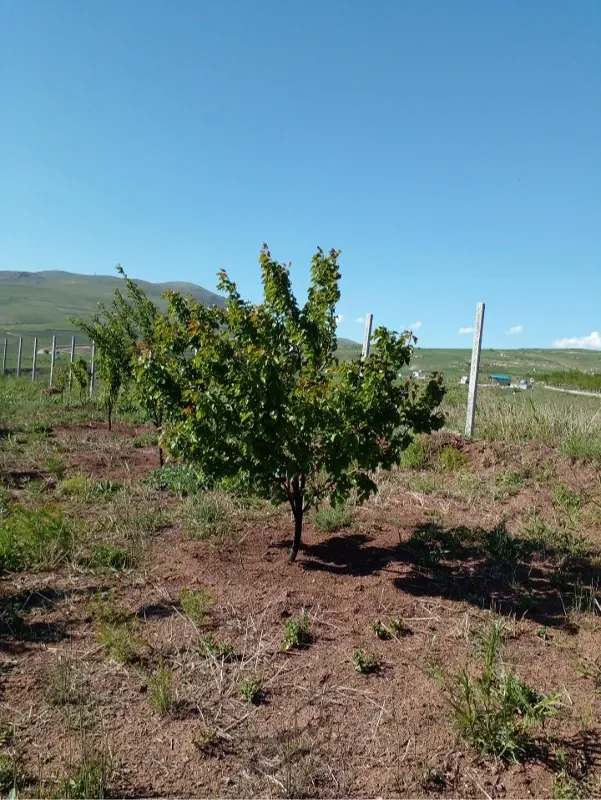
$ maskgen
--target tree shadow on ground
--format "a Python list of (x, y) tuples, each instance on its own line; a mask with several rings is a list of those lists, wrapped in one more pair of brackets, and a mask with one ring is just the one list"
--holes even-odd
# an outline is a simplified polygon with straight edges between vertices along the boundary
[(595, 552), (584, 549), (581, 542), (567, 538), (551, 541), (543, 539), (513, 537), (502, 523), (489, 530), (464, 527), (445, 528), (433, 523), (417, 527), (407, 542), (385, 547), (373, 544), (374, 537), (364, 534), (338, 535), (318, 544), (304, 546), (303, 569), (323, 571), (341, 575), (366, 576), (384, 571), (394, 574), (393, 583), (399, 591), (419, 597), (437, 597), (466, 602), (481, 608), (494, 608), (498, 613), (523, 615), (543, 625), (556, 626), (575, 632), (577, 627), (572, 620), (581, 612), (598, 613), (601, 609), (597, 595), (601, 574)]
[(95, 589), (59, 589), (48, 587), (37, 589), (30, 589), (17, 592), (4, 592), (0, 598), (0, 650), (18, 652), (30, 643), (56, 643), (70, 636), (68, 622), (40, 619), (27, 619), (25, 615), (34, 611), (47, 612), (58, 604), (82, 595), (91, 595)]

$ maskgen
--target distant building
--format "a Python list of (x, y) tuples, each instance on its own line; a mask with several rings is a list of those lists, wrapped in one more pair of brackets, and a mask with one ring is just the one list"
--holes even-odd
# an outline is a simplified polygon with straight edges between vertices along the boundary
[(469, 382), (469, 376), (462, 376), (460, 379), (460, 385), (467, 385)]
[(489, 379), (493, 385), (502, 386), (511, 386), (511, 380), (510, 375), (502, 374), (493, 374), (489, 375)]
[(416, 379), (423, 379), (425, 378), (425, 374), (423, 370), (415, 370), (417, 371), (413, 371), (413, 377)]

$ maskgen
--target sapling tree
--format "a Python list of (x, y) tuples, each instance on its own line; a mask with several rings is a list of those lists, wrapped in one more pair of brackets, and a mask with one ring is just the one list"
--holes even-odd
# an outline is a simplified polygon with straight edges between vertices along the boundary
[(370, 357), (341, 363), (336, 359), (336, 305), (339, 299), (339, 252), (318, 250), (312, 260), (311, 282), (306, 303), (300, 307), (292, 291), (289, 266), (275, 262), (265, 245), (260, 254), (264, 299), (258, 306), (244, 301), (225, 272), (219, 273), (219, 289), (227, 294), (225, 308), (203, 306), (171, 293), (168, 314), (157, 319), (151, 348), (142, 346), (135, 374), (146, 377), (149, 388), (163, 407), (167, 442), (173, 453), (195, 463), (210, 480), (236, 479), (250, 490), (290, 506), (295, 524), (289, 560), (294, 561), (300, 548), (304, 513), (326, 497), (334, 504), (344, 501), (354, 489), (359, 503), (378, 490), (372, 476), (377, 468), (391, 469), (417, 432), (429, 432), (441, 427), (444, 419), (438, 409), (444, 393), (441, 378), (434, 376), (419, 387), (415, 381), (399, 381), (399, 370), (410, 362), (414, 340), (409, 333), (399, 335), (381, 327), (375, 331)]
[[(72, 321), (94, 342), (98, 350), (98, 363), (97, 370), (102, 382), (103, 390), (102, 399), (107, 411), (109, 431), (112, 427), (112, 413), (121, 391), (131, 381), (133, 364), (136, 359), (137, 349), (141, 340), (150, 341), (154, 332), (156, 319), (159, 314), (158, 310), (137, 284), (126, 276), (120, 265), (115, 269), (125, 278), (126, 298), (119, 290), (115, 290), (111, 309), (101, 304), (99, 312), (88, 322), (78, 319)], [(153, 405), (146, 402), (143, 392), (138, 391), (134, 383), (134, 391), (139, 405), (150, 417), (158, 428), (160, 424), (152, 414)]]

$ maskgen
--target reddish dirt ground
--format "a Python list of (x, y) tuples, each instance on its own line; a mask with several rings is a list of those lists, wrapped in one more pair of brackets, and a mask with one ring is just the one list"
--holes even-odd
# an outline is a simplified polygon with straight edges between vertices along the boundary
[[(441, 485), (425, 493), (411, 484), (414, 475), (406, 471), (384, 479), (380, 496), (357, 512), (351, 527), (337, 533), (320, 533), (309, 521), (297, 564), (286, 564), (290, 523), (284, 511), (232, 518), (232, 533), (219, 542), (190, 540), (178, 511), (183, 501), (155, 490), (150, 499), (165, 515), (161, 530), (151, 534), (143, 567), (123, 574), (76, 567), (8, 575), (2, 581), (3, 605), (18, 604), (26, 623), (21, 631), (2, 630), (1, 717), (15, 729), (6, 746), (16, 752), (28, 777), (55, 792), (58, 778), (80, 757), (83, 738), (110, 753), (113, 767), (107, 790), (111, 796), (340, 797), (552, 797), (554, 777), (563, 770), (574, 781), (590, 781), (601, 772), (599, 698), (594, 682), (577, 669), (580, 661), (598, 657), (600, 640), (597, 612), (570, 614), (548, 563), (508, 564), (492, 561), (467, 533), (492, 530), (504, 518), (511, 534), (537, 509), (552, 518), (552, 496), (558, 480), (586, 497), (586, 534), (595, 547), (601, 544), (598, 471), (590, 465), (573, 463), (538, 444), (521, 449), (465, 442), (446, 436), (436, 447), (452, 444), (467, 455), (471, 487), (457, 489), (458, 476), (423, 471)], [(540, 691), (562, 691), (562, 713), (534, 735), (540, 746), (526, 763), (506, 766), (490, 758), (480, 758), (457, 734), (448, 702), (431, 672), (436, 664), (453, 673), (473, 658), (473, 633), (487, 624), (495, 613), (506, 618), (504, 662)], [(146, 429), (118, 426), (110, 437), (100, 425), (55, 429), (53, 439), (63, 450), (68, 467), (98, 479), (119, 480), (135, 487), (157, 464), (156, 448), (132, 448), (131, 439)], [(136, 615), (137, 656), (126, 665), (107, 658), (93, 614), (91, 596), (113, 586), (117, 606)], [(175, 704), (163, 717), (149, 705), (148, 676), (162, 664), (172, 670)], [(53, 704), (48, 695), (61, 656), (68, 660), (80, 691), (77, 703)], [(183, 615), (181, 590), (203, 588), (214, 600), (200, 631)], [(282, 653), (283, 625), (304, 609), (310, 614), (310, 645)], [(510, 468), (527, 476), (517, 493), (500, 501), (482, 497), (479, 489)], [(433, 562), (427, 545), (416, 544), (416, 531), (427, 531), (439, 542), (451, 531), (456, 547)], [(204, 655), (198, 637), (208, 634), (234, 647), (234, 661)], [(375, 620), (402, 617), (406, 634), (382, 642), (372, 632)], [(357, 646), (377, 655), (381, 667), (374, 675), (356, 672), (351, 655)], [(248, 675), (259, 676), (264, 701), (254, 706), (241, 700), (240, 684)], [(598, 563), (590, 560), (582, 568), (583, 581), (593, 581)], [(547, 483), (535, 476), (550, 471)], [(48, 494), (57, 491), (48, 478)], [(43, 465), (29, 465), (43, 475)]]

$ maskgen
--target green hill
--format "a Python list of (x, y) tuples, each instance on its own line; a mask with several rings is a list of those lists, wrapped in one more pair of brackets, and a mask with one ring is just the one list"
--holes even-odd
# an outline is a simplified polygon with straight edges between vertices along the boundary
[[(55, 333), (62, 338), (74, 330), (69, 317), (90, 317), (97, 309), (98, 303), (111, 304), (115, 289), (124, 288), (123, 279), (117, 276), (92, 276), (59, 271), (26, 272), (0, 271), (0, 333), (31, 337), (35, 335), (47, 338), (48, 333)], [(201, 302), (222, 305), (224, 298), (192, 283), (176, 282), (154, 283), (137, 280), (150, 299), (162, 307), (167, 305), (161, 295), (169, 289), (193, 296)]]

